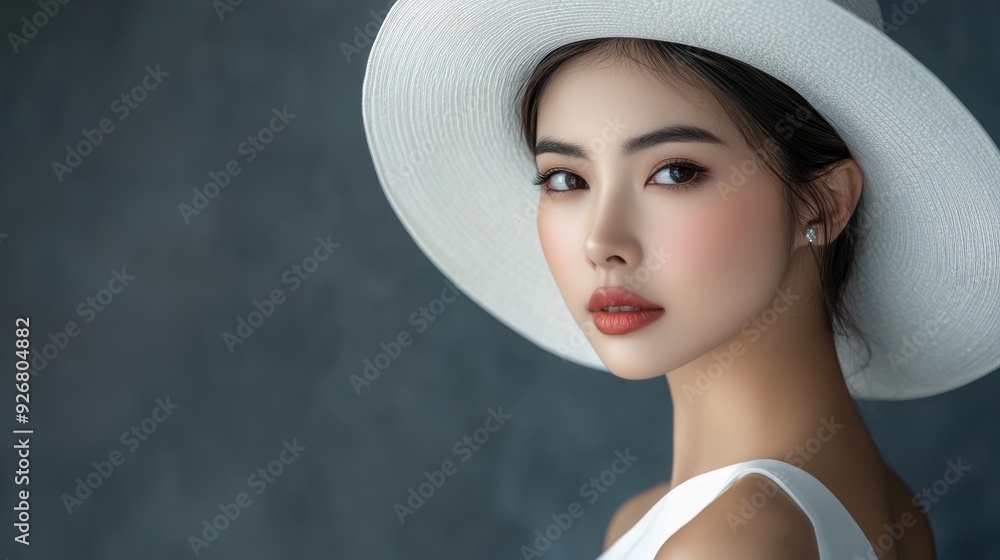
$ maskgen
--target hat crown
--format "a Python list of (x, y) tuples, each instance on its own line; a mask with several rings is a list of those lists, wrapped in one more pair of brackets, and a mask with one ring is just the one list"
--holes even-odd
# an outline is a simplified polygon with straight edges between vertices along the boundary
[(876, 0), (832, 0), (837, 4), (853, 13), (874, 26), (881, 31), (884, 31), (883, 22), (880, 8)]

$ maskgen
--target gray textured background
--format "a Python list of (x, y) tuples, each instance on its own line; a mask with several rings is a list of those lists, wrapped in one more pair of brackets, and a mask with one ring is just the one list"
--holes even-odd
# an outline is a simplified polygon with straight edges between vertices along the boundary
[[(667, 386), (660, 380), (629, 382), (567, 363), (519, 338), (464, 296), (446, 305), (422, 333), (408, 318), (441, 294), (445, 280), (408, 237), (378, 187), (363, 132), (359, 98), (368, 49), (346, 62), (339, 45), (355, 40), (355, 27), (378, 28), (370, 11), (387, 8), (386, 2), (244, 2), (220, 20), (210, 1), (112, 3), (71, 0), (15, 53), (7, 40), (0, 52), (0, 283), (0, 346), (4, 371), (12, 372), (13, 317), (30, 315), (35, 351), (73, 320), (81, 330), (32, 380), (31, 548), (13, 544), (12, 441), (8, 435), (2, 465), (3, 554), (16, 558), (194, 558), (188, 539), (242, 491), (252, 500), (199, 558), (521, 558), (520, 548), (576, 500), (585, 511), (542, 558), (591, 558), (597, 555), (609, 516), (626, 497), (670, 477), (671, 417)], [(911, 402), (862, 402), (863, 412), (888, 462), (916, 489), (936, 481), (956, 458), (972, 469), (929, 510), (941, 558), (997, 558), (1000, 482), (995, 472), (1000, 453), (1000, 374), (943, 395)], [(994, 0), (927, 0), (892, 37), (943, 79), (995, 139), (1000, 139), (1000, 6)], [(242, 159), (237, 146), (283, 106), (297, 116), (205, 209), (185, 223), (177, 207), (231, 159)], [(391, 507), (449, 458), (458, 470), (401, 526)], [(275, 288), (287, 299), (231, 354), (221, 337)], [(403, 330), (414, 340), (360, 396), (348, 380)], [(107, 116), (116, 128), (59, 182), (51, 165)], [(580, 485), (606, 468), (625, 447), (639, 459), (592, 505), (580, 497)], [(69, 514), (62, 498), (116, 449), (126, 460)], [(329, 237), (341, 246), (292, 292), (282, 275), (313, 252), (317, 236)], [(483, 425), (491, 406), (512, 416), (466, 463), (452, 445)], [(123, 121), (111, 104), (158, 64), (168, 75)], [(125, 445), (120, 435), (151, 415), (157, 397), (179, 406), (138, 448)], [(273, 460), (293, 437), (305, 449), (258, 495), (247, 477)], [(98, 314), (77, 313), (123, 267), (136, 278)], [(0, 31), (16, 33), (39, 7), (35, 1), (4, 2)], [(12, 426), (12, 383), (3, 384), (4, 426)]]

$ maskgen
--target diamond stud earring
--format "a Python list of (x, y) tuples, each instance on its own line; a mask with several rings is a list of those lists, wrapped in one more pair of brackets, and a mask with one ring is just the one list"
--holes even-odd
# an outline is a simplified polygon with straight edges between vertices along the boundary
[(815, 241), (816, 237), (816, 233), (815, 229), (811, 228), (810, 228), (806, 230), (805, 235), (806, 239), (809, 244), (811, 244)]

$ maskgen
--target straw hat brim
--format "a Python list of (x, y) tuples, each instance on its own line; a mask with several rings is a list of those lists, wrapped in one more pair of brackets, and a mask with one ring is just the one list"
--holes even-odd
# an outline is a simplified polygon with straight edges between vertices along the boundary
[(861, 17), (829, 0), (671, 0), (649, 1), (581, 0), (519, 0), (460, 2), (437, 0), (400, 0), (391, 7), (372, 46), (363, 87), (363, 121), (374, 166), (388, 201), (418, 246), (457, 287), (500, 321), (544, 349), (579, 364), (607, 371), (559, 294), (541, 250), (535, 222), (538, 194), (531, 181), (536, 168), (518, 128), (518, 100), (525, 81), (542, 57), (563, 44), (599, 37), (640, 37), (692, 45), (736, 58), (764, 71), (794, 88), (835, 127), (864, 171), (867, 226), (858, 246), (858, 273), (847, 289), (847, 300), (872, 340), (870, 360), (854, 341), (837, 336), (837, 352), (851, 393), (859, 398), (904, 399), (933, 395), (964, 385), (1000, 367), (1000, 151), (973, 116), (933, 74), (881, 30), (877, 8)]

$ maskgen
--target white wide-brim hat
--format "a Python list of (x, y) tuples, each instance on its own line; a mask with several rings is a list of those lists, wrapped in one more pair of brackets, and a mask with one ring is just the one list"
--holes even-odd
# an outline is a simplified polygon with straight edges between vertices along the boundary
[(372, 45), (363, 87), (363, 121), (376, 172), (392, 208), (419, 247), (458, 288), (503, 323), (542, 348), (581, 365), (607, 371), (561, 297), (543, 256), (534, 220), (538, 202), (534, 157), (521, 138), (518, 97), (528, 76), (546, 54), (567, 43), (602, 37), (637, 37), (696, 46), (746, 62), (791, 86), (830, 122), (845, 141), (866, 177), (861, 208), (869, 222), (858, 244), (858, 273), (847, 286), (846, 299), (872, 341), (870, 357), (853, 337), (836, 336), (838, 357), (853, 397), (903, 400), (940, 393), (973, 381), (1000, 366), (1000, 152), (982, 127), (945, 85), (884, 33), (879, 7), (872, 1), (790, 0), (399, 0), (389, 11)]

